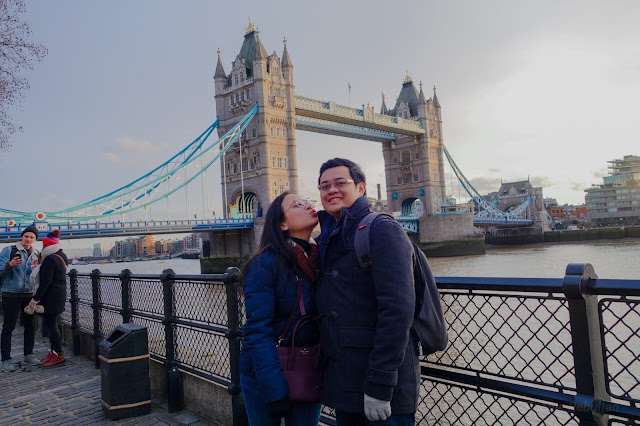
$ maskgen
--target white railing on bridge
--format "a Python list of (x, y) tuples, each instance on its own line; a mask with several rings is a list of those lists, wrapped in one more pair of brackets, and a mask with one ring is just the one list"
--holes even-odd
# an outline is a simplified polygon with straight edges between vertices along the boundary
[(425, 131), (418, 121), (409, 120), (377, 113), (365, 114), (363, 109), (359, 109), (336, 104), (330, 101), (329, 102), (312, 99), (300, 96), (295, 96), (295, 107), (298, 109), (315, 112), (358, 121), (373, 123), (391, 128), (406, 130), (416, 133), (424, 133)]
[(96, 233), (109, 231), (116, 232), (114, 231), (141, 230), (175, 230), (178, 232), (188, 229), (193, 229), (199, 227), (216, 228), (235, 227), (245, 225), (252, 225), (253, 221), (253, 217), (244, 217), (240, 218), (218, 219), (202, 219), (158, 220), (144, 220), (128, 222), (109, 222), (59, 223), (37, 222), (33, 224), (23, 224), (15, 226), (6, 226), (0, 227), (0, 238), (11, 238), (19, 235), (28, 226), (34, 225), (41, 233), (56, 230), (66, 233), (77, 231), (96, 231)]
[(533, 224), (533, 220), (529, 219), (516, 219), (505, 217), (500, 218), (492, 217), (477, 217), (479, 218), (474, 217), (473, 220), (474, 223), (498, 224), (521, 225), (529, 225)]

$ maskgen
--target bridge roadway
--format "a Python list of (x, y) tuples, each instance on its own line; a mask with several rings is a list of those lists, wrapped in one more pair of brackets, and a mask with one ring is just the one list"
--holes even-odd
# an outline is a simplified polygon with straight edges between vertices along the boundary
[[(82, 355), (73, 356), (70, 348), (64, 347), (66, 360), (64, 364), (49, 368), (44, 368), (35, 366), (29, 367), (19, 364), (17, 370), (9, 373), (0, 372), (0, 381), (2, 388), (0, 395), (0, 424), (5, 425), (64, 425), (104, 424), (109, 425), (183, 425), (204, 426), (209, 424), (193, 414), (185, 410), (175, 413), (168, 413), (166, 400), (152, 396), (152, 406), (150, 414), (142, 416), (123, 419), (118, 421), (107, 420), (103, 414), (101, 400), (101, 381), (100, 370), (94, 368), (94, 363)], [(19, 361), (23, 361), (23, 327), (16, 327), (12, 336), (12, 356)], [(43, 357), (48, 351), (48, 339), (43, 339), (37, 331), (34, 353), (37, 357)]]
[[(182, 233), (239, 229), (248, 229), (253, 228), (253, 218), (238, 218), (236, 219), (173, 220), (122, 222), (68, 223), (70, 224), (50, 224), (46, 222), (38, 222), (34, 224), (43, 236), (55, 229), (60, 231), (61, 238), (66, 239), (93, 238), (157, 234)], [(23, 229), (30, 225), (19, 225), (21, 226), (4, 227), (0, 228), (0, 242), (6, 242), (19, 241)]]
[[(181, 233), (243, 229), (250, 229), (254, 227), (253, 218), (234, 218), (230, 219), (180, 220), (141, 221), (131, 222), (111, 222), (52, 224), (45, 222), (34, 223), (43, 235), (56, 229), (60, 230), (61, 237), (66, 239), (96, 238), (158, 234)], [(477, 225), (488, 225), (502, 227), (526, 227), (532, 225), (533, 220), (520, 219), (484, 218), (474, 218), (473, 223)], [(19, 241), (22, 231), (27, 225), (0, 228), (0, 242), (7, 242)], [(410, 215), (411, 216), (397, 216), (397, 220), (407, 233), (419, 233), (419, 217)]]

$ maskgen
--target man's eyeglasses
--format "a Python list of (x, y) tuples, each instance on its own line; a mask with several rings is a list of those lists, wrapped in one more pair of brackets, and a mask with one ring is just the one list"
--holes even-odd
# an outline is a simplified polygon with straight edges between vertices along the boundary
[(351, 183), (355, 183), (354, 180), (348, 179), (339, 179), (331, 183), (327, 182), (321, 183), (318, 187), (321, 193), (322, 192), (327, 192), (332, 188), (330, 187), (334, 186), (338, 189), (342, 189), (343, 188), (347, 185)]
[(314, 209), (315, 205), (312, 201), (304, 200), (296, 200), (282, 213), (285, 214), (289, 209), (294, 208), (301, 208), (303, 209), (309, 206)]

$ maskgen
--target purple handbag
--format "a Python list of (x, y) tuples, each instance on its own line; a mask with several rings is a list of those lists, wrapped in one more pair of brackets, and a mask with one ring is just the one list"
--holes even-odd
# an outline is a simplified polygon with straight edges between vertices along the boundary
[[(295, 337), (298, 330), (302, 325), (315, 322), (311, 317), (307, 316), (302, 298), (302, 280), (298, 277), (298, 285), (297, 302), (282, 333), (279, 338), (277, 349), (279, 359), (289, 387), (289, 397), (291, 401), (300, 402), (320, 402), (322, 393), (323, 375), (320, 346), (295, 347)], [(298, 306), (303, 316), (295, 325), (292, 336), (290, 346), (281, 347), (280, 343), (286, 335)]]

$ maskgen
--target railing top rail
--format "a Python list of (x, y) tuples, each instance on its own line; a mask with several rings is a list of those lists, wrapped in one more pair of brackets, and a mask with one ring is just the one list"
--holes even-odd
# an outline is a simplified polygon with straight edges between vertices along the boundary
[(485, 290), (512, 292), (549, 292), (553, 293), (562, 292), (562, 278), (519, 278), (497, 277), (435, 277), (437, 285), (441, 289)]
[[(229, 275), (225, 273), (223, 274), (199, 274), (195, 275), (181, 274), (174, 274), (170, 277), (175, 281), (198, 281), (202, 282), (221, 281), (225, 281)], [(161, 281), (161, 274), (131, 274), (127, 276), (131, 279), (152, 280)], [(100, 277), (105, 278), (111, 278), (120, 279), (120, 273), (104, 273), (100, 272)], [(84, 273), (77, 272), (75, 276), (82, 277), (91, 277), (91, 272), (82, 272)]]
[(617, 295), (640, 296), (640, 279), (636, 280), (631, 279), (602, 279), (598, 278), (598, 279), (589, 280), (586, 285), (586, 293), (598, 295)]
[[(440, 289), (474, 290), (483, 290), (513, 292), (536, 292), (563, 293), (563, 278), (517, 278), (495, 277), (435, 277), (437, 284)], [(585, 281), (583, 294), (640, 296), (640, 280), (618, 279), (590, 279)]]

